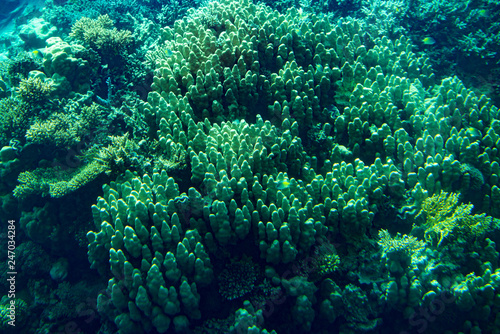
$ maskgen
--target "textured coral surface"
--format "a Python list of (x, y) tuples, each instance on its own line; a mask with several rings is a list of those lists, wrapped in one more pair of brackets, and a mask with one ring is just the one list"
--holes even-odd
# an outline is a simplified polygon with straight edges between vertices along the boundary
[[(56, 38), (53, 30), (34, 39), (45, 48), (9, 60), (0, 82), (0, 171), (1, 217), (19, 217), (19, 261), (25, 269), (19, 273), (20, 322), (27, 333), (61, 332), (67, 326), (91, 333), (500, 333), (500, 270), (496, 246), (500, 237), (500, 112), (490, 98), (467, 87), (457, 76), (437, 76), (427, 55), (416, 51), (415, 42), (397, 32), (409, 28), (398, 21), (408, 9), (378, 1), (388, 23), (374, 22), (375, 4), (364, 6), (364, 19), (319, 14), (332, 6), (340, 12), (347, 10), (349, 1), (304, 4), (281, 11), (245, 0), (220, 0), (185, 10), (186, 15), (172, 23), (164, 4), (156, 18), (123, 2), (129, 13), (118, 18), (112, 5), (110, 15), (62, 16), (73, 24)], [(0, 328), (9, 330), (7, 300), (1, 299)], [(45, 11), (47, 18), (56, 11), (53, 3)], [(33, 260), (38, 253), (48, 260)], [(26, 319), (39, 317), (32, 325)], [(88, 302), (77, 303), (88, 294)], [(67, 6), (81, 6), (81, 0)]]

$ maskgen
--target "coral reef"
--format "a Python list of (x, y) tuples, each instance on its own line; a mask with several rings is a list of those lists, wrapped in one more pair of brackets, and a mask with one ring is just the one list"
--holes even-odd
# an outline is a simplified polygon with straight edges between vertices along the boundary
[[(87, 247), (90, 266), (103, 280), (96, 304), (102, 332), (145, 333), (227, 332), (231, 333), (414, 332), (457, 333), (498, 332), (499, 261), (497, 247), (500, 224), (500, 112), (489, 98), (466, 87), (457, 76), (440, 78), (432, 71), (430, 58), (415, 52), (414, 42), (399, 33), (411, 7), (404, 1), (303, 1), (281, 13), (248, 0), (220, 0), (187, 10), (185, 17), (161, 28), (140, 15), (104, 16), (91, 5), (87, 17), (64, 17), (73, 21), (69, 38), (48, 37), (41, 69), (20, 63), (10, 81), (2, 75), (0, 172), (12, 179), (17, 172), (19, 184), (2, 180), (2, 190), (16, 197), (2, 197), (2, 208), (12, 208), (10, 201), (18, 199), (22, 235), (56, 252), (64, 231), (76, 232), (73, 241)], [(76, 285), (69, 254), (58, 254), (45, 274), (49, 283), (39, 280), (25, 285), (28, 296), (46, 306), (50, 297), (73, 306), (77, 301), (69, 292), (74, 286), (81, 297), (85, 284)], [(55, 307), (42, 312), (47, 332), (76, 313)], [(343, 12), (363, 7), (361, 19), (315, 15), (314, 10)], [(74, 203), (89, 206), (92, 219), (75, 217)], [(452, 14), (455, 8), (447, 1), (437, 6)], [(424, 316), (442, 305), (432, 321)], [(156, 9), (172, 6), (149, 1)], [(170, 23), (170, 16), (155, 20)], [(62, 166), (64, 158), (75, 165)]]
[[(185, 150), (190, 161), (189, 185), (183, 185), (163, 171), (140, 177), (126, 171), (126, 177), (103, 188), (105, 194), (93, 209), (97, 231), (89, 233), (89, 257), (93, 267), (106, 271), (105, 259), (109, 259), (112, 277), (107, 296), (100, 296), (101, 311), (123, 332), (155, 327), (158, 332), (168, 331), (172, 323), (178, 333), (204, 316), (198, 307), (208, 301), (195, 270), (182, 263), (186, 253), (192, 253), (191, 261), (207, 267), (208, 260), (194, 250), (202, 244), (214, 270), (224, 270), (214, 265), (215, 254), (234, 249), (240, 242), (250, 243), (263, 261), (275, 268), (268, 276), (275, 286), (283, 286), (293, 323), (303, 331), (313, 331), (314, 326), (343, 317), (343, 330), (365, 331), (380, 327), (384, 309), (392, 304), (408, 319), (414, 311), (438, 298), (437, 293), (452, 287), (447, 271), (466, 260), (449, 258), (449, 263), (439, 268), (439, 260), (461, 244), (460, 238), (445, 245), (447, 229), (431, 230), (443, 221), (430, 214), (422, 234), (391, 237), (385, 229), (391, 224), (376, 215), (393, 206), (416, 221), (441, 191), (461, 191), (470, 196), (479, 181), (477, 169), (483, 177), (481, 209), (486, 212), (466, 221), (465, 216), (473, 207), (453, 204), (461, 236), (472, 235), (471, 253), (484, 242), (484, 236), (493, 229), (485, 213), (495, 213), (498, 173), (498, 111), (485, 96), (478, 97), (454, 77), (437, 83), (426, 59), (413, 54), (409, 40), (370, 36), (361, 21), (341, 19), (335, 27), (327, 20), (293, 9), (283, 15), (246, 2), (213, 2), (163, 30), (160, 48), (149, 56), (156, 69), (149, 100), (140, 106), (157, 154), (169, 156)], [(342, 288), (331, 283), (330, 275), (340, 275), (344, 267), (358, 272), (361, 260), (345, 255), (368, 246), (374, 226), (380, 226), (381, 261), (370, 292), (364, 291), (352, 277)], [(320, 267), (316, 275), (284, 278), (283, 264), (302, 264), (311, 256)], [(347, 244), (338, 256), (335, 252), (315, 254), (325, 237)], [(183, 287), (190, 287), (195, 300), (189, 302), (176, 296)], [(174, 297), (156, 301), (158, 287), (172, 292)], [(137, 285), (124, 283), (120, 273), (125, 271)], [(424, 252), (436, 245), (446, 249), (441, 254)], [(374, 248), (362, 257), (377, 257)], [(309, 151), (322, 151), (320, 156), (310, 157)], [(158, 210), (167, 206), (167, 216)], [(321, 142), (322, 150), (313, 147)]]

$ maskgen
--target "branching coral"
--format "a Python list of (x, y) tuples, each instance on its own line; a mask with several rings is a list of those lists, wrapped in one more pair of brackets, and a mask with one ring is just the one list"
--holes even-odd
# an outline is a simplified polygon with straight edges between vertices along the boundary
[(126, 30), (119, 30), (113, 27), (113, 22), (108, 15), (101, 15), (96, 19), (82, 18), (73, 25), (70, 36), (82, 42), (87, 46), (97, 51), (102, 55), (107, 56), (117, 56), (129, 46), (133, 40), (130, 31)]
[(79, 143), (81, 139), (97, 128), (102, 120), (102, 109), (95, 103), (90, 106), (86, 106), (78, 113), (74, 112), (66, 113), (53, 113), (45, 121), (37, 121), (26, 131), (26, 138), (28, 142), (52, 146), (63, 147), (67, 147), (75, 145)]
[(122, 136), (110, 136), (112, 143), (99, 151), (96, 161), (102, 166), (108, 175), (114, 174), (118, 174), (125, 171), (126, 169), (131, 167), (133, 163), (133, 156), (137, 155), (133, 152), (138, 149), (138, 145), (132, 140), (128, 140), (128, 133)]
[(455, 193), (450, 194), (442, 191), (440, 194), (437, 194), (423, 201), (421, 210), (418, 216), (425, 215), (426, 220), (423, 226), (425, 227), (425, 238), (429, 241), (433, 241), (437, 238), (437, 245), (439, 246), (445, 238), (453, 232), (455, 228), (466, 238), (477, 238), (490, 228), (492, 223), (492, 217), (486, 216), (486, 214), (470, 215), (473, 208), (473, 204), (461, 204), (457, 206), (459, 199), (459, 194)]
[(400, 234), (393, 238), (386, 229), (381, 229), (378, 234), (379, 238), (378, 243), (382, 250), (382, 258), (386, 258), (386, 264), (391, 272), (401, 272), (413, 262), (415, 262), (416, 258), (420, 251), (424, 249), (425, 243), (412, 236), (405, 235), (401, 236)]
[(401, 251), (411, 256), (414, 253), (424, 248), (424, 243), (416, 238), (412, 236), (405, 235), (401, 236), (399, 234), (393, 238), (386, 229), (381, 229), (378, 234), (379, 238), (378, 244), (382, 247), (382, 255), (384, 256), (392, 252), (397, 251)]
[(32, 171), (23, 172), (19, 175), (18, 180), (21, 184), (14, 189), (14, 196), (18, 198), (25, 198), (30, 195), (35, 194), (39, 194), (42, 196), (49, 196), (58, 198), (68, 194), (78, 189), (96, 178), (101, 173), (106, 169), (99, 162), (95, 161), (86, 165), (73, 169), (63, 169), (59, 167), (49, 168), (39, 168)]
[(53, 89), (52, 83), (37, 77), (31, 77), (21, 80), (18, 87), (15, 90), (15, 95), (7, 98), (0, 99), (0, 145), (7, 145), (12, 138), (20, 141), (24, 141), (25, 133), (35, 120), (44, 119), (50, 111), (47, 107), (50, 100), (50, 96)]
[(52, 84), (44, 81), (37, 77), (31, 77), (21, 80), (16, 90), (17, 95), (22, 101), (27, 103), (31, 106), (41, 105), (48, 101), (50, 94), (53, 89)]
[(59, 113), (55, 114), (48, 120), (34, 123), (26, 133), (26, 137), (29, 142), (40, 144), (50, 145), (54, 144), (57, 146), (71, 146), (79, 142), (81, 140), (78, 136), (78, 126), (75, 126), (75, 121), (68, 115)]
[(169, 172), (180, 169), (182, 169), (187, 166), (186, 165), (186, 152), (184, 151), (179, 150), (176, 155), (171, 156), (167, 158), (159, 157), (155, 162), (155, 167), (158, 169), (164, 169)]
[(24, 137), (25, 131), (29, 128), (30, 122), (30, 113), (31, 111), (29, 107), (26, 103), (22, 103), (16, 99), (12, 98), (0, 99), (0, 145), (7, 145), (12, 138), (19, 139)]

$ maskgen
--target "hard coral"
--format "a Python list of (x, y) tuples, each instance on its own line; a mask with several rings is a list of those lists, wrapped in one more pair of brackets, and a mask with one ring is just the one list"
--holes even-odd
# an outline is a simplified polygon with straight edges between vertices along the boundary
[(51, 195), (51, 197), (58, 198), (66, 195), (80, 188), (95, 179), (98, 175), (104, 171), (104, 167), (96, 161), (74, 169), (64, 170), (58, 167), (50, 168), (39, 168), (32, 171), (23, 172), (19, 175), (18, 180), (21, 184), (14, 189), (14, 196), (18, 198), (24, 198), (33, 194), (39, 194), (43, 196)]
[(28, 103), (31, 106), (39, 105), (43, 104), (49, 100), (50, 93), (53, 90), (51, 82), (46, 82), (37, 77), (28, 77), (30, 78), (20, 80), (19, 86), (16, 90), (17, 95), (21, 101)]
[(99, 52), (103, 56), (108, 56), (112, 57), (118, 55), (128, 47), (133, 40), (130, 31), (126, 30), (122, 30), (120, 31), (113, 27), (113, 22), (108, 15), (101, 15), (96, 19), (82, 18), (73, 25), (70, 36), (82, 42), (87, 46)]
[(26, 103), (22, 103), (16, 99), (12, 98), (0, 99), (0, 145), (7, 145), (11, 139), (20, 139), (24, 137), (25, 131), (29, 128), (30, 120), (30, 108)]
[(122, 136), (110, 136), (112, 144), (100, 150), (96, 159), (104, 169), (107, 175), (115, 174), (119, 175), (128, 168), (132, 166), (134, 162), (133, 156), (135, 155), (134, 151), (138, 149), (138, 145), (132, 140), (128, 140), (128, 133)]
[(426, 222), (424, 223), (426, 240), (433, 241), (437, 236), (438, 240), (438, 247), (445, 238), (453, 232), (456, 228), (458, 233), (462, 234), (465, 238), (474, 237), (478, 237), (490, 228), (492, 221), (492, 217), (486, 216), (486, 214), (474, 215), (470, 215), (473, 208), (473, 204), (461, 204), (457, 206), (459, 199), (459, 194), (451, 193), (451, 194), (441, 191), (441, 193), (428, 198), (422, 203), (422, 207), (419, 215), (424, 214), (426, 218)]

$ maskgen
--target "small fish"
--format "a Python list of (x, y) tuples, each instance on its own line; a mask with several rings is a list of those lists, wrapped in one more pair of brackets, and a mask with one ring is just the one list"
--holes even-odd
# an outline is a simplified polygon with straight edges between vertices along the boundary
[(297, 29), (292, 30), (299, 36), (303, 35), (302, 34), (301, 30), (297, 28)]
[(466, 131), (467, 135), (472, 139), (480, 139), (482, 136), (481, 132), (477, 129), (473, 127), (469, 127)]
[(171, 49), (167, 48), (166, 51), (165, 50), (167, 56), (170, 57), (173, 55), (173, 51)]
[(427, 36), (422, 39), (422, 43), (425, 45), (432, 45), (436, 43), (436, 42), (433, 37)]
[(291, 183), (287, 180), (280, 180), (282, 181), (277, 181), (277, 189), (280, 190), (288, 189), (290, 187)]
[(324, 68), (323, 67), (321, 64), (316, 64), (316, 70), (322, 72)]
[(33, 56), (36, 58), (43, 58), (43, 53), (39, 50), (35, 50), (33, 51), (32, 52)]

